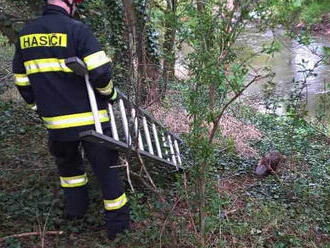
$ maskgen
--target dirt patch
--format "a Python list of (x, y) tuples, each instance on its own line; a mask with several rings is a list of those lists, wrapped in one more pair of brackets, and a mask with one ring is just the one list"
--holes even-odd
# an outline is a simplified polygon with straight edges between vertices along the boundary
[(249, 175), (242, 177), (228, 178), (222, 179), (218, 186), (218, 192), (220, 196), (223, 196), (236, 194), (239, 192), (244, 192), (249, 188), (253, 186), (257, 181), (257, 179), (252, 177)]
[[(224, 137), (233, 139), (235, 145), (235, 149), (238, 154), (247, 158), (252, 157), (258, 156), (258, 152), (253, 148), (249, 145), (249, 141), (254, 140), (259, 140), (262, 138), (262, 134), (255, 126), (246, 124), (233, 117), (225, 114), (220, 122), (220, 128), (222, 133)], [(171, 131), (178, 134), (187, 133), (189, 132), (190, 118), (189, 120), (188, 113), (181, 107), (174, 107), (167, 109), (159, 105), (154, 105), (147, 110), (152, 113), (156, 120), (162, 123)]]
[(257, 150), (253, 148), (249, 145), (249, 141), (254, 140), (259, 140), (262, 138), (262, 134), (256, 127), (252, 125), (248, 125), (231, 116), (225, 115), (222, 119), (220, 123), (222, 134), (226, 137), (231, 138), (234, 140), (236, 152), (245, 157), (253, 157), (258, 156)]

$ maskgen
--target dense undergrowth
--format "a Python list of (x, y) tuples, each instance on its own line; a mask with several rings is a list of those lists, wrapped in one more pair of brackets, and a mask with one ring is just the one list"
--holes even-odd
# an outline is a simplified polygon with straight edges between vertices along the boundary
[[(58, 190), (59, 184), (54, 163), (47, 151), (46, 131), (35, 114), (25, 108), (20, 101), (5, 102), (1, 101), (0, 106), (1, 117), (0, 144), (1, 157), (0, 188), (0, 238), (16, 234), (32, 232), (63, 231), (62, 235), (42, 235), (8, 238), (0, 243), (0, 247), (12, 248), (19, 247), (149, 247), (197, 247), (198, 235), (195, 231), (196, 209), (191, 203), (193, 198), (185, 179), (190, 177), (189, 169), (166, 186), (162, 185), (163, 193), (168, 201), (165, 203), (160, 201), (150, 192), (140, 187), (137, 194), (129, 194), (133, 220), (131, 232), (112, 242), (108, 242), (103, 228), (103, 213), (101, 199), (95, 178), (91, 176), (90, 189), (90, 206), (88, 214), (83, 220), (68, 222), (63, 217), (62, 193)], [(207, 207), (208, 247), (329, 247), (329, 200), (330, 188), (328, 183), (329, 177), (329, 138), (324, 137), (303, 121), (269, 115), (256, 114), (247, 108), (235, 108), (231, 113), (248, 124), (256, 125), (264, 134), (262, 139), (251, 144), (261, 154), (272, 149), (276, 149), (284, 153), (288, 159), (286, 163), (277, 174), (261, 179), (253, 176), (253, 169), (258, 159), (245, 159), (238, 156), (232, 151), (218, 153), (218, 164), (214, 165), (214, 171), (208, 178), (210, 204)]]
[[(22, 101), (17, 99), (11, 78), (9, 66), (1, 68), (0, 78), (5, 78), (6, 83), (0, 85), (0, 204), (0, 248), (63, 247), (95, 248), (108, 247), (198, 247), (201, 238), (198, 223), (198, 202), (196, 185), (193, 181), (196, 177), (196, 171), (189, 169), (175, 175), (163, 174), (155, 180), (166, 202), (162, 201), (137, 181), (133, 181), (137, 194), (127, 189), (130, 202), (132, 221), (132, 230), (112, 242), (107, 241), (104, 229), (102, 201), (97, 183), (86, 163), (87, 170), (90, 180), (90, 208), (84, 219), (75, 221), (68, 221), (63, 218), (63, 196), (59, 188), (59, 182), (54, 162), (47, 150), (47, 133), (36, 114), (27, 109)], [(220, 138), (220, 147), (212, 154), (216, 161), (207, 172), (206, 209), (206, 247), (329, 247), (330, 211), (329, 195), (330, 139), (299, 118), (259, 114), (253, 109), (241, 106), (233, 106), (228, 114), (249, 125), (254, 125), (263, 135), (261, 139), (251, 141), (250, 146), (256, 150), (259, 156), (248, 158), (240, 157), (233, 148), (233, 140)], [(259, 157), (271, 150), (275, 149), (286, 155), (287, 160), (277, 173), (265, 178), (254, 177), (253, 171)], [(12, 50), (0, 57), (10, 60)], [(22, 233), (22, 237), (8, 237)], [(206, 102), (201, 97), (201, 103)], [(56, 233), (49, 234), (50, 230)]]

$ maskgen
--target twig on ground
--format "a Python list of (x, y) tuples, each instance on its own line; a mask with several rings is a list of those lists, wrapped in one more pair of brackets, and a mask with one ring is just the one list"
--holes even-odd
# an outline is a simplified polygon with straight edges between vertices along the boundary
[[(10, 238), (16, 238), (25, 237), (29, 236), (42, 235), (42, 232), (30, 232), (26, 233), (16, 234), (8, 236), (1, 238), (0, 237), (0, 242), (2, 242)], [(48, 231), (43, 234), (47, 235), (61, 235), (65, 232), (61, 231)]]

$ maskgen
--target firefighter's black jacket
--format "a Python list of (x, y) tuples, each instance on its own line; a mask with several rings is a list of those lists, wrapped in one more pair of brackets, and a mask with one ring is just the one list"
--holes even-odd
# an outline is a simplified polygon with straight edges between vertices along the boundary
[(110, 124), (107, 112), (107, 100), (115, 95), (111, 79), (110, 59), (104, 53), (88, 26), (71, 18), (63, 8), (53, 5), (48, 5), (41, 17), (26, 25), (19, 34), (19, 40), (16, 46), (16, 51), (13, 63), (13, 71), (15, 75), (15, 83), (24, 100), (32, 107), (36, 106), (38, 112), (41, 116), (49, 132), (50, 139), (57, 140), (77, 140), (79, 132), (93, 128), (94, 122), (91, 111), (85, 82), (83, 77), (75, 75), (69, 68), (65, 66), (64, 59), (77, 56), (83, 60), (88, 67), (91, 83), (96, 92), (99, 114), (103, 127)]

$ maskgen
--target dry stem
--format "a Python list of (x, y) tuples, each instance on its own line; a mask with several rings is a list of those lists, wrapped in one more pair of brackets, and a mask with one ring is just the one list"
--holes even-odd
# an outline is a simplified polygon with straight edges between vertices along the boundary
[(16, 238), (29, 236), (42, 235), (61, 235), (65, 232), (61, 231), (48, 231), (43, 234), (43, 232), (32, 232), (17, 234), (12, 235), (1, 238), (0, 237), (0, 242), (2, 242), (10, 238)]

